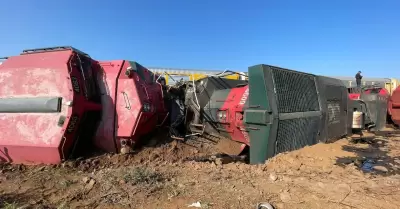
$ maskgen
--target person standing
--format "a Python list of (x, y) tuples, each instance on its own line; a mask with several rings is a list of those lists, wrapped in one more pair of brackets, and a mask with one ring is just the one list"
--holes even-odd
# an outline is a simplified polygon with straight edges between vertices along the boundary
[(359, 72), (355, 75), (357, 87), (361, 87), (361, 81), (363, 77), (361, 74), (361, 71), (357, 71)]

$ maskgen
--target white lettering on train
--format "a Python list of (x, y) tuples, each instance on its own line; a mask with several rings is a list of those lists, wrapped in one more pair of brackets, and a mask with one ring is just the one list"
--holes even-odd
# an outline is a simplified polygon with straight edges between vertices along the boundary
[(247, 88), (243, 94), (240, 100), (239, 105), (244, 105), (246, 102), (248, 98), (249, 94), (249, 88)]
[(243, 127), (241, 130), (241, 131), (245, 139), (249, 144), (250, 141), (249, 136), (247, 132)]
[(80, 93), (80, 89), (79, 82), (77, 78), (72, 76), (71, 79), (73, 88), (76, 93)]
[(79, 118), (77, 117), (79, 116), (75, 115), (71, 117), (70, 122), (67, 127), (67, 131), (68, 133), (72, 133), (75, 129)]

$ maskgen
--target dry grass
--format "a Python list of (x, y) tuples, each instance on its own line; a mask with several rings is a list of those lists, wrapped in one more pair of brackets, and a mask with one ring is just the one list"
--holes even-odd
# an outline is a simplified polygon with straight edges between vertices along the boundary
[(164, 180), (163, 175), (163, 174), (147, 168), (143, 167), (137, 167), (127, 173), (123, 176), (125, 182), (134, 184), (135, 185), (154, 185)]
[(16, 204), (18, 203), (13, 202), (15, 203), (9, 203), (5, 202), (3, 205), (2, 209), (19, 209), (18, 205)]

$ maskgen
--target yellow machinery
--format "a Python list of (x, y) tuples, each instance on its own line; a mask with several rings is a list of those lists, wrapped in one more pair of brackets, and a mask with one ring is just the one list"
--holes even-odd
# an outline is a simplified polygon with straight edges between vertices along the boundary
[(237, 80), (241, 79), (243, 80), (247, 79), (246, 73), (242, 72), (225, 71), (195, 70), (178, 69), (166, 68), (147, 68), (151, 71), (156, 74), (162, 75), (165, 79), (166, 83), (170, 85), (182, 79), (185, 81), (197, 80), (205, 77), (211, 75), (220, 75), (220, 76), (225, 78)]
[(399, 80), (394, 78), (390, 78), (390, 82), (386, 82), (385, 85), (385, 87), (388, 91), (390, 95), (393, 93), (393, 92), (400, 84)]

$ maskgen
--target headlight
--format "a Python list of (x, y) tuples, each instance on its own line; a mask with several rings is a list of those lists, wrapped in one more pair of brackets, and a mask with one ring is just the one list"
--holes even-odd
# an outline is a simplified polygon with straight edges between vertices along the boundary
[(226, 112), (227, 111), (220, 111), (219, 110), (218, 115), (219, 120), (226, 120), (227, 115)]
[(223, 114), (224, 113), (220, 112), (218, 114), (219, 119), (222, 119), (223, 118)]
[(151, 108), (150, 104), (146, 103), (143, 105), (143, 111), (146, 112), (150, 112)]

